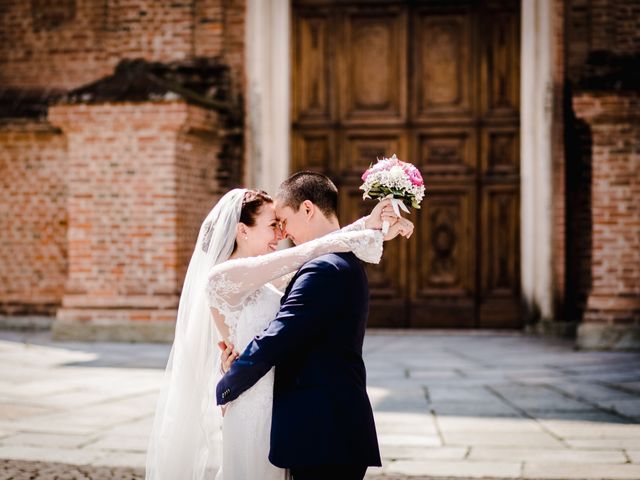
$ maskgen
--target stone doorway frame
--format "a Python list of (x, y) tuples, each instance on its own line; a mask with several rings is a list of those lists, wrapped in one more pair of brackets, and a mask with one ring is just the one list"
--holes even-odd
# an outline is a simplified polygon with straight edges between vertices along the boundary
[[(554, 0), (521, 0), (520, 152), (521, 170), (521, 274), (522, 296), (527, 310), (544, 321), (552, 321), (554, 316), (553, 185), (552, 152), (553, 112), (553, 80), (556, 50), (553, 43), (559, 40), (554, 33)], [(247, 0), (245, 49), (246, 59), (246, 166), (246, 185), (275, 192), (280, 182), (288, 176), (290, 160), (291, 30), (291, 0)]]

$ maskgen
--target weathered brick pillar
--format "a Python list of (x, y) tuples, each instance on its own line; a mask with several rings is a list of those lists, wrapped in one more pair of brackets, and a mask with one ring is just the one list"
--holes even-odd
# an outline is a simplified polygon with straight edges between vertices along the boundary
[(65, 155), (66, 151), (65, 139), (60, 130), (41, 120), (30, 118), (22, 118), (0, 123), (0, 313), (3, 317), (3, 325), (27, 326), (43, 322), (48, 324), (44, 317), (50, 317), (60, 305), (67, 273), (67, 267)]
[(590, 127), (592, 139), (592, 190), (591, 194), (592, 234), (592, 258), (591, 267), (592, 285), (583, 322), (578, 331), (578, 346), (582, 348), (615, 349), (640, 349), (640, 98), (637, 93), (614, 92), (583, 92), (574, 97), (573, 104), (577, 116), (585, 121)]
[(146, 341), (164, 341), (172, 338), (178, 301), (186, 266), (194, 244), (200, 222), (215, 200), (216, 182), (213, 174), (219, 149), (216, 131), (216, 113), (176, 100), (170, 101), (123, 102), (89, 104), (62, 104), (50, 108), (49, 120), (63, 130), (68, 140), (68, 276), (63, 300), (54, 325), (54, 336), (59, 339)]

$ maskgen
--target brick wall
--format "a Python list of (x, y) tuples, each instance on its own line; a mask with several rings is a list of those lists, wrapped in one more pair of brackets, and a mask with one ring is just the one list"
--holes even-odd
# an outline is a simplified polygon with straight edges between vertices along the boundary
[(574, 98), (575, 113), (588, 124), (592, 140), (592, 193), (591, 197), (592, 237), (591, 288), (589, 296), (585, 323), (640, 326), (640, 175), (640, 97), (637, 93), (625, 92), (584, 92)]
[(61, 126), (68, 138), (68, 146), (69, 276), (67, 293), (105, 297), (131, 295), (176, 294), (177, 268), (175, 223), (176, 213), (174, 153), (178, 128), (184, 123), (186, 116), (183, 103), (163, 105), (133, 104), (57, 106), (50, 110), (50, 122)]
[(576, 82), (584, 75), (585, 65), (594, 52), (602, 52), (617, 56), (636, 55), (640, 52), (640, 3), (636, 0), (566, 0), (567, 15), (566, 28), (568, 53), (567, 58), (567, 77), (572, 82)]
[[(603, 194), (602, 190), (594, 190), (596, 171), (602, 167), (598, 162), (606, 161), (593, 150), (595, 146), (592, 128), (585, 119), (583, 113), (577, 114), (573, 100), (577, 92), (584, 91), (586, 84), (593, 84), (595, 78), (602, 95), (607, 90), (620, 89), (620, 83), (629, 73), (629, 67), (640, 54), (640, 3), (635, 0), (566, 0), (565, 5), (565, 103), (565, 144), (567, 205), (566, 228), (567, 249), (566, 260), (566, 315), (569, 320), (581, 321), (587, 310), (587, 300), (595, 279), (591, 277), (595, 271), (593, 263), (597, 256), (594, 232), (603, 227), (593, 223), (600, 217), (593, 216), (592, 207), (598, 200), (595, 196), (597, 191)], [(599, 80), (605, 78), (608, 85)]]
[(221, 57), (232, 66), (237, 92), (241, 92), (244, 76), (244, 0), (177, 0), (173, 1), (131, 0), (62, 0), (53, 2), (46, 0), (4, 0), (0, 5), (0, 85), (25, 88), (70, 89), (108, 75), (122, 58), (143, 58), (147, 60), (168, 62), (198, 56)]
[(65, 166), (64, 158), (66, 148), (64, 135), (45, 122), (33, 121), (23, 121), (0, 125), (0, 230), (2, 237), (0, 244), (0, 314), (51, 314), (61, 302), (67, 270)]
[(176, 158), (176, 196), (178, 216), (177, 220), (179, 281), (181, 286), (192, 253), (201, 223), (219, 198), (219, 193), (222, 189), (216, 176), (221, 145), (219, 130), (215, 129), (217, 121), (213, 112), (190, 106), (188, 110), (188, 116), (187, 123), (180, 133), (177, 139)]
[[(169, 2), (145, 0), (5, 0), (0, 3), (0, 109), (8, 102), (13, 112), (0, 112), (5, 127), (0, 128), (1, 181), (12, 188), (0, 191), (0, 209), (21, 213), (19, 218), (3, 215), (1, 227), (0, 312), (54, 311), (62, 300), (63, 306), (58, 316), (61, 321), (86, 321), (174, 320), (177, 299), (200, 223), (215, 201), (217, 192), (229, 188), (242, 173), (242, 97), (244, 89), (244, 42), (245, 0), (178, 0)], [(183, 102), (106, 103), (90, 105), (60, 105), (52, 109), (51, 119), (65, 131), (21, 127), (26, 111), (32, 118), (45, 116), (48, 92), (68, 91), (111, 75), (122, 59), (142, 58), (151, 61), (189, 60), (198, 57), (215, 58), (214, 64), (229, 65), (230, 87), (224, 98), (234, 110), (221, 120), (215, 113)], [(22, 108), (12, 99), (23, 97), (43, 103), (36, 110)], [(155, 339), (159, 333), (152, 329), (140, 337), (133, 331), (121, 339)], [(98, 337), (79, 328), (77, 338)], [(15, 240), (27, 232), (27, 239), (21, 245)]]
[(28, 88), (44, 87), (56, 89), (64, 89), (79, 85), (106, 74), (112, 69), (113, 65), (107, 64), (105, 56), (107, 43), (103, 25), (103, 3), (96, 1), (61, 1), (57, 2), (12, 0), (6, 0), (2, 2), (0, 18), (0, 84)]
[[(127, 340), (167, 340), (170, 335), (187, 262), (193, 248), (200, 223), (214, 202), (217, 185), (214, 175), (219, 145), (217, 134), (217, 117), (213, 113), (180, 101), (156, 102), (57, 105), (50, 110), (50, 121), (61, 127), (68, 139), (68, 203), (69, 273), (62, 307), (58, 312), (54, 332), (58, 338), (85, 338)], [(159, 320), (167, 326), (159, 328), (148, 326)]]
[(224, 36), (224, 45), (223, 56), (231, 71), (233, 89), (236, 95), (243, 95), (245, 90), (246, 77), (245, 68), (245, 58), (244, 54), (245, 44), (246, 0), (225, 0), (225, 16), (224, 23), (225, 27)]

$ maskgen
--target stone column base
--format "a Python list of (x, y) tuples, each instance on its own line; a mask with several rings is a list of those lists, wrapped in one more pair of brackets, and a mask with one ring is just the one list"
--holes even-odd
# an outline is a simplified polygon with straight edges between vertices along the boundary
[[(61, 341), (93, 341), (118, 342), (167, 343), (171, 343), (174, 339), (176, 311), (161, 311), (161, 316), (168, 319), (131, 320), (131, 315), (138, 315), (142, 312), (129, 311), (71, 312), (67, 310), (60, 312), (52, 327), (53, 339)], [(85, 317), (79, 321), (78, 315)], [(147, 316), (150, 312), (144, 312)], [(88, 314), (90, 318), (86, 318)]]
[(584, 316), (584, 323), (578, 328), (577, 345), (579, 349), (617, 350), (640, 350), (640, 298), (633, 296), (621, 296), (610, 294), (601, 294), (593, 293), (588, 297), (587, 310)]
[(577, 323), (573, 322), (566, 322), (542, 320), (534, 325), (528, 326), (525, 328), (525, 332), (539, 335), (560, 338), (567, 338), (574, 339), (576, 336)]
[(577, 336), (577, 347), (582, 350), (629, 350), (640, 351), (640, 326), (634, 325), (619, 325), (588, 323), (584, 323), (579, 326)]
[(0, 315), (0, 329), (4, 330), (21, 331), (45, 331), (51, 329), (55, 317), (51, 316), (37, 315)]

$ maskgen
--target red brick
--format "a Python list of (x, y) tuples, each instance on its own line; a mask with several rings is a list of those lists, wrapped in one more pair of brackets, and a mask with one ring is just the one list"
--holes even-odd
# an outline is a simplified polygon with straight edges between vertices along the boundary
[(66, 238), (67, 222), (65, 171), (65, 139), (59, 130), (46, 122), (24, 121), (0, 126), (0, 230), (2, 237), (0, 244), (0, 312), (9, 314), (22, 313), (53, 313), (61, 301), (67, 273), (67, 242)]

